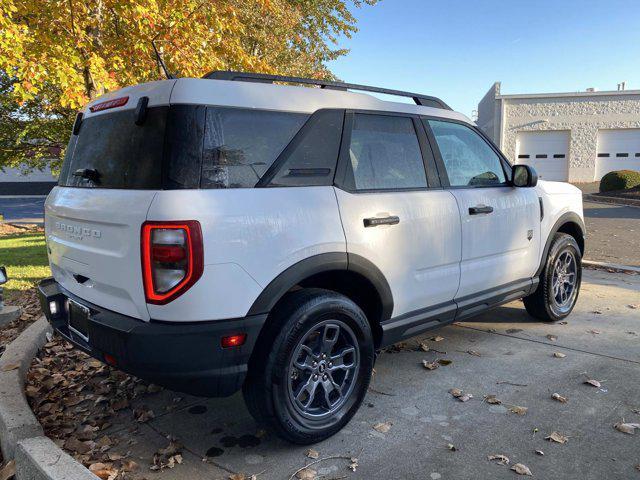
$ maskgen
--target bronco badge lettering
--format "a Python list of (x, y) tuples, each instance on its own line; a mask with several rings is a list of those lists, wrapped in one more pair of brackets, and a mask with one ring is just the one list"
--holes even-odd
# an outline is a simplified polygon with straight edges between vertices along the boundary
[(101, 238), (101, 231), (96, 229), (91, 229), (87, 227), (83, 227), (75, 225), (66, 224), (58, 221), (59, 222), (55, 222), (55, 228), (68, 234), (72, 238), (80, 240), (84, 239), (86, 237)]

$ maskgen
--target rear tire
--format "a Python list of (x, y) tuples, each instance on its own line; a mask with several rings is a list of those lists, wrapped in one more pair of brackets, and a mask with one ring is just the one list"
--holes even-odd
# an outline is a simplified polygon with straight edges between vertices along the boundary
[(526, 310), (531, 316), (546, 322), (555, 322), (568, 316), (575, 306), (580, 289), (582, 272), (581, 263), (581, 254), (578, 244), (572, 236), (564, 233), (556, 233), (552, 241), (544, 268), (539, 278), (539, 284), (536, 292), (523, 299)]
[(260, 423), (265, 423), (284, 439), (297, 444), (309, 444), (321, 441), (336, 433), (348, 423), (358, 409), (367, 391), (374, 363), (374, 348), (371, 328), (362, 310), (348, 298), (335, 292), (315, 288), (295, 291), (287, 295), (273, 311), (253, 353), (243, 391), (244, 399), (251, 414)]

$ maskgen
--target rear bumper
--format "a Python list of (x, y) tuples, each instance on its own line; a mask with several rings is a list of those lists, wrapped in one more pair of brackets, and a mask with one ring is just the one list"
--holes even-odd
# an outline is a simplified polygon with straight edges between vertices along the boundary
[[(267, 315), (255, 315), (237, 319), (192, 323), (146, 322), (113, 312), (84, 301), (62, 288), (53, 278), (42, 280), (37, 289), (42, 309), (49, 322), (63, 337), (88, 354), (106, 363), (105, 354), (115, 358), (116, 367), (143, 379), (177, 391), (204, 396), (228, 396), (239, 390), (245, 378), (251, 353)], [(68, 327), (68, 302), (69, 298), (89, 308), (90, 313), (86, 338)], [(221, 348), (221, 337), (240, 333), (248, 334), (245, 343), (239, 347)], [(58, 313), (52, 316), (49, 306), (51, 301), (57, 301)]]

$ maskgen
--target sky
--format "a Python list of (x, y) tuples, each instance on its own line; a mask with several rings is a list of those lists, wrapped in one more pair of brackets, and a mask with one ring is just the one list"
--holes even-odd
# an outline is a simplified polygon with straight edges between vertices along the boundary
[(376, 5), (353, 9), (359, 31), (350, 39), (340, 38), (338, 46), (351, 49), (347, 55), (328, 64), (333, 73), (343, 81), (411, 91), (440, 97), (454, 109), (470, 116), (481, 99), (495, 81), (502, 82), (502, 94), (583, 91), (592, 86), (600, 90), (616, 90), (619, 82), (626, 81), (626, 89), (640, 89), (640, 0), (593, 1), (589, 0), (504, 0), (383, 0)]

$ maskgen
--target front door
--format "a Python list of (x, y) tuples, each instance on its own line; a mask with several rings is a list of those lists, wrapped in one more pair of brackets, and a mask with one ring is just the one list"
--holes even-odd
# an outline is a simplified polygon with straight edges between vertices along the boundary
[(460, 286), (455, 299), (462, 299), (525, 282), (533, 276), (538, 266), (540, 242), (540, 214), (538, 197), (534, 188), (513, 188), (507, 180), (503, 161), (485, 139), (470, 126), (450, 121), (429, 119), (425, 123), (431, 130), (431, 137), (437, 146), (436, 153), (440, 160), (441, 178), (449, 184), (449, 190), (454, 196), (457, 202), (462, 222), (462, 253)]
[(392, 316), (396, 317), (443, 304), (451, 304), (458, 287), (460, 274), (461, 242), (460, 216), (453, 193), (440, 188), (433, 161), (423, 128), (418, 120), (409, 116), (361, 113), (347, 113), (341, 160), (342, 178), (337, 183), (336, 193), (346, 237), (347, 250), (350, 255), (360, 255), (373, 263), (385, 276), (393, 294), (394, 306)]

